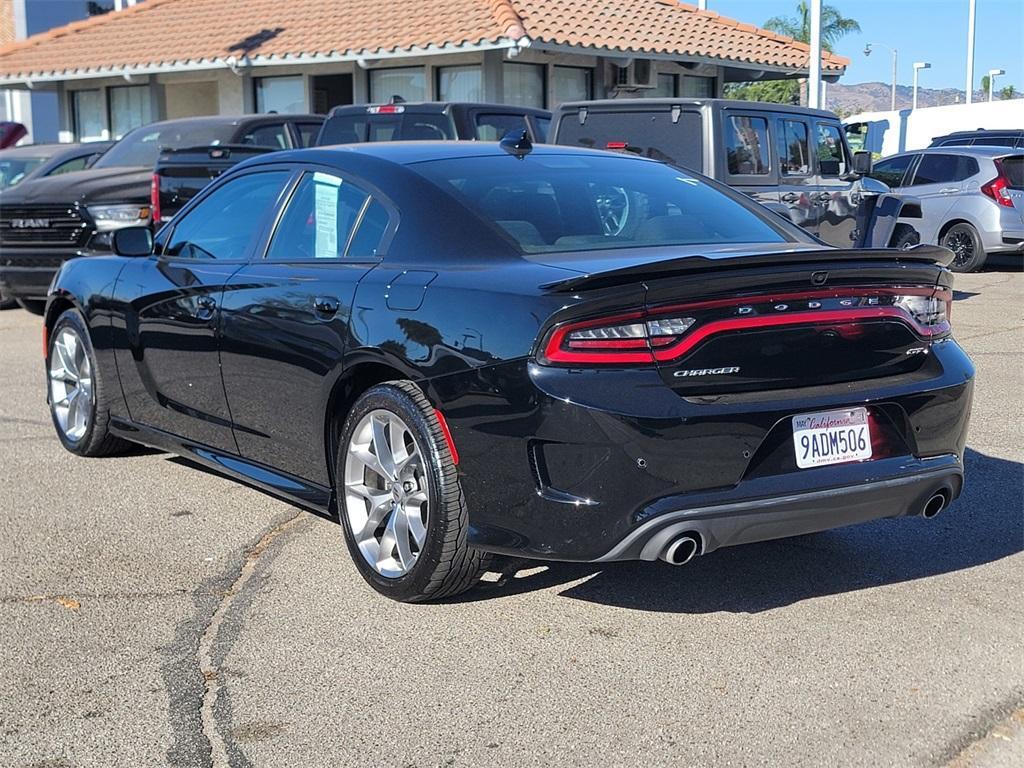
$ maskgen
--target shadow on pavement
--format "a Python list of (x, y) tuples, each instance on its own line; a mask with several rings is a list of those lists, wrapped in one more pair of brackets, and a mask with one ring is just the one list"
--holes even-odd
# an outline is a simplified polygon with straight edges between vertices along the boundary
[[(955, 572), (992, 562), (1024, 550), (1024, 464), (987, 456), (968, 449), (966, 455), (967, 487), (958, 502), (934, 520), (907, 518), (880, 521), (818, 534), (718, 550), (683, 567), (635, 562), (604, 565), (552, 563), (542, 570), (519, 578), (508, 575), (497, 583), (484, 583), (455, 601), (488, 600), (579, 581), (558, 594), (565, 597), (638, 610), (699, 614), (720, 611), (744, 613), (762, 612), (808, 599)], [(543, 568), (543, 563), (519, 561), (520, 570)]]

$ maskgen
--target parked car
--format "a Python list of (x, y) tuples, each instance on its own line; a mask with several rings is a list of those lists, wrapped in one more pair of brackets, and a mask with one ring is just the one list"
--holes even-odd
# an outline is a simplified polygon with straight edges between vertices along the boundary
[(111, 232), (119, 228), (136, 225), (153, 226), (152, 191), (154, 166), (162, 150), (213, 144), (237, 144), (284, 149), (309, 145), (318, 131), (324, 117), (315, 115), (255, 115), (200, 117), (152, 123), (129, 132), (86, 170), (25, 182), (2, 193), (0, 209), (0, 290), (30, 311), (42, 314), (48, 284), (60, 265), (69, 258), (109, 253)]
[(397, 101), (392, 103), (382, 104), (337, 106), (331, 110), (316, 141), (317, 146), (366, 142), (420, 140), (451, 140), (455, 139), (497, 141), (513, 130), (526, 129), (533, 143), (546, 141), (552, 114), (545, 110), (518, 106), (460, 102), (422, 102), (414, 103)]
[(114, 232), (115, 255), (67, 261), (54, 281), (45, 318), (47, 383), (55, 433), (71, 453), (97, 457), (139, 442), (169, 450), (340, 523), (353, 560), (367, 583), (390, 598), (413, 601), (450, 596), (474, 585), (492, 554), (594, 562), (660, 558), (675, 565), (724, 546), (811, 532), (882, 517), (937, 514), (960, 494), (974, 370), (949, 331), (950, 251), (924, 245), (909, 251), (833, 249), (748, 198), (700, 175), (636, 156), (530, 143), (523, 136), (501, 142), (397, 142), (275, 153), (241, 163), (207, 186), (154, 239), (146, 226)]
[(930, 148), (953, 146), (994, 146), (1024, 148), (1024, 130), (1015, 130), (995, 129), (991, 130), (980, 129), (972, 131), (960, 131), (936, 137), (931, 141)]
[(26, 181), (86, 169), (111, 146), (113, 142), (102, 142), (98, 141), (78, 144), (57, 143), (53, 144), (31, 144), (0, 150), (0, 192)]
[(839, 117), (829, 112), (785, 105), (716, 99), (625, 99), (567, 103), (558, 109), (552, 128), (553, 143), (631, 152), (700, 172), (743, 192), (835, 247), (909, 247), (920, 241), (912, 223), (919, 214), (918, 202), (889, 194), (888, 188), (865, 176), (871, 167), (870, 153), (850, 153)]
[(0, 121), (0, 149), (5, 149), (13, 146), (19, 141), (26, 136), (28, 132), (26, 128), (22, 123), (9, 121)]
[(921, 150), (893, 156), (880, 161), (874, 166), (873, 175), (899, 192), (911, 192), (921, 201), (922, 217), (918, 225), (924, 242), (939, 244), (951, 249), (955, 255), (951, 268), (956, 271), (976, 271), (984, 265), (988, 254), (1009, 252), (1024, 253), (1024, 151), (1000, 147), (972, 146)]

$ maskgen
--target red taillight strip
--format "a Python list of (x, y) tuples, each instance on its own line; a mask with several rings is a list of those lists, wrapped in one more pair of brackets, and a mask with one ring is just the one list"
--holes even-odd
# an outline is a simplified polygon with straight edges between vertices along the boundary
[(152, 220), (154, 224), (160, 224), (162, 219), (161, 205), (160, 196), (161, 198), (160, 187), (160, 177), (158, 173), (153, 173), (151, 180), (151, 206)]
[(672, 360), (684, 355), (709, 336), (731, 331), (766, 328), (793, 325), (814, 325), (868, 321), (886, 318), (894, 318), (909, 323), (920, 336), (927, 337), (947, 332), (949, 324), (928, 328), (920, 325), (905, 311), (896, 307), (870, 307), (852, 309), (802, 313), (790, 315), (745, 317), (717, 320), (698, 327), (687, 335), (676, 345), (663, 349), (653, 350), (653, 357), (660, 362)]

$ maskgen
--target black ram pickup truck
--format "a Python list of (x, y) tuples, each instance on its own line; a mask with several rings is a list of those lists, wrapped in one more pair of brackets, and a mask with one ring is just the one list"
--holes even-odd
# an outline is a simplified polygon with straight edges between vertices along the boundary
[[(64, 261), (72, 258), (110, 253), (112, 232), (123, 227), (145, 225), (156, 228), (164, 215), (160, 190), (154, 178), (154, 168), (161, 155), (173, 149), (224, 146), (235, 161), (242, 159), (234, 148), (242, 147), (241, 155), (250, 156), (253, 149), (266, 151), (311, 146), (324, 118), (318, 115), (268, 115), (198, 117), (156, 122), (131, 131), (115, 144), (89, 169), (26, 182), (0, 193), (0, 291), (34, 313), (42, 313), (50, 280)], [(193, 184), (201, 186), (223, 169), (227, 157), (215, 158), (207, 154), (207, 160), (219, 166), (211, 170), (192, 166)], [(167, 198), (167, 212), (178, 209), (185, 200)]]

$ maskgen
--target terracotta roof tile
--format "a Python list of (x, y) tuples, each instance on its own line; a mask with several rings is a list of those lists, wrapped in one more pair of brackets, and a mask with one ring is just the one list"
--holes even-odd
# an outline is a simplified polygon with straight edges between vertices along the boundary
[[(693, 56), (798, 69), (807, 68), (807, 45), (671, 0), (451, 0), (428, 4), (404, 0), (148, 0), (131, 8), (66, 25), (0, 49), (0, 77), (23, 78), (101, 71), (125, 67), (143, 67), (215, 61), (232, 57), (273, 58), (341, 54), (358, 55), (523, 39), (565, 46)], [(825, 69), (840, 69), (847, 60), (826, 54)]]

